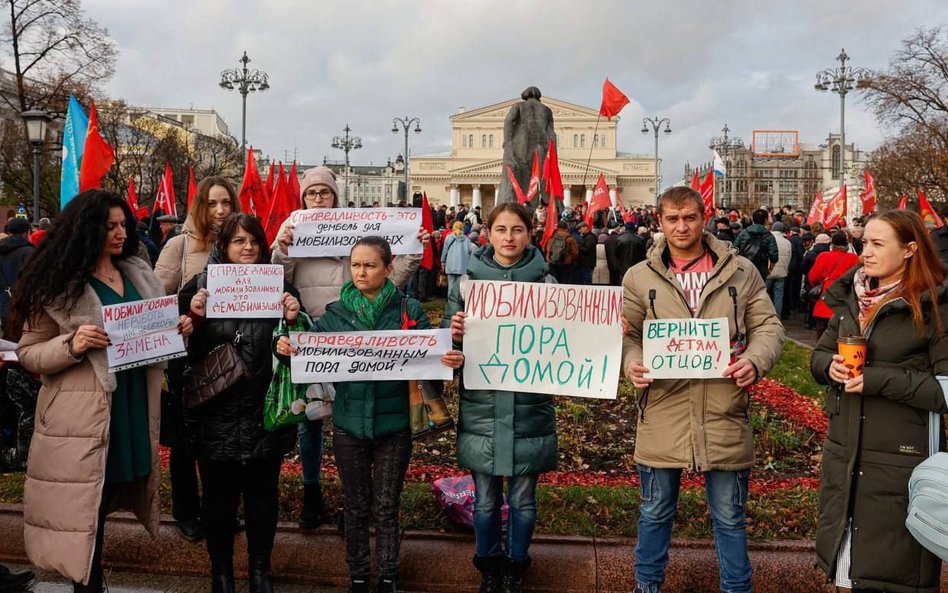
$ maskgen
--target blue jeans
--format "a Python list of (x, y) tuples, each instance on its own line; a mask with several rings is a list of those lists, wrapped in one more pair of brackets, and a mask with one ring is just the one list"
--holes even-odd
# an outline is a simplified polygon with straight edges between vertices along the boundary
[[(538, 474), (508, 476), (508, 496), (507, 501), (509, 506), (506, 547), (506, 556), (515, 562), (525, 562), (528, 557), (528, 549), (532, 536), (536, 519), (536, 489)], [(475, 497), (474, 525), (476, 541), (476, 555), (480, 557), (502, 556), (504, 552), (501, 547), (503, 490), (503, 476), (495, 476), (474, 472)]]
[[(707, 496), (712, 517), (714, 538), (720, 569), (720, 590), (725, 593), (752, 593), (752, 570), (748, 555), (744, 512), (747, 498), (749, 470), (734, 471), (709, 471), (704, 473)], [(673, 523), (676, 514), (680, 483), (681, 469), (664, 469), (638, 465), (642, 496), (636, 548), (635, 574), (637, 582), (655, 591), (664, 580)]]
[(302, 467), (303, 484), (316, 484), (320, 483), (321, 461), (323, 449), (323, 420), (313, 421), (307, 420), (301, 423), (299, 438), (300, 459)]
[(786, 278), (767, 278), (765, 283), (767, 291), (771, 294), (771, 297), (778, 317), (782, 317), (785, 282)]

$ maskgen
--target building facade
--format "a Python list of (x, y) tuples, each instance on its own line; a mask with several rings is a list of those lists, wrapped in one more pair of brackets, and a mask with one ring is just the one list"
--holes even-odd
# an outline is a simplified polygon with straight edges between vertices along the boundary
[[(817, 145), (800, 143), (799, 155), (784, 157), (775, 156), (761, 157), (755, 156), (749, 147), (729, 148), (727, 153), (721, 156), (725, 159), (727, 174), (722, 178), (718, 178), (715, 190), (716, 203), (719, 207), (740, 209), (747, 211), (767, 206), (778, 207), (786, 205), (807, 211), (818, 191), (826, 196), (835, 194), (840, 185), (841, 148), (839, 134), (830, 134), (824, 143)], [(862, 172), (869, 154), (855, 148), (855, 144), (846, 144), (847, 192), (851, 202), (864, 189)], [(686, 163), (683, 180), (684, 184), (690, 183), (695, 169)], [(696, 167), (702, 179), (711, 168), (711, 162)]]
[[(649, 205), (654, 201), (655, 173), (655, 159), (651, 156), (618, 152), (616, 142), (618, 118), (600, 120), (598, 110), (546, 97), (540, 100), (553, 111), (554, 127), (557, 138), (557, 153), (564, 189), (564, 202), (569, 208), (590, 196), (600, 174), (604, 174), (614, 201), (620, 196), (626, 208)], [(496, 202), (503, 168), (504, 121), (511, 107), (522, 100), (518, 98), (468, 111), (462, 108), (450, 118), (452, 125), (452, 150), (446, 153), (414, 156), (410, 160), (410, 195), (416, 192), (426, 192), (430, 203), (456, 205), (462, 203), (490, 210)]]
[[(404, 184), (404, 174), (400, 163), (394, 163), (390, 160), (384, 165), (350, 165), (347, 177), (345, 162), (339, 162), (324, 160), (323, 164), (333, 170), (336, 174), (337, 185), (340, 193), (339, 197), (340, 205), (344, 206), (351, 202), (357, 207), (370, 207), (376, 204), (380, 207), (384, 207), (397, 204), (399, 200), (399, 186)], [(311, 166), (299, 167), (301, 178), (303, 172)]]
[(214, 109), (196, 109), (192, 108), (184, 109), (161, 107), (146, 107), (138, 108), (143, 111), (152, 113), (156, 116), (179, 123), (185, 129), (217, 139), (232, 138), (227, 125), (223, 118)]

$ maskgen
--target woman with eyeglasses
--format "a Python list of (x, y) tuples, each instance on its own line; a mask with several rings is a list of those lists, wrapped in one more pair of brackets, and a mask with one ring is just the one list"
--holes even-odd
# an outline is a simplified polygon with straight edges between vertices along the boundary
[[(339, 300), (342, 287), (352, 279), (348, 257), (293, 258), (288, 255), (288, 249), (293, 240), (293, 224), (288, 220), (283, 223), (271, 247), (272, 263), (284, 265), (286, 281), (299, 290), (302, 306), (315, 322), (323, 315), (329, 303)], [(300, 515), (299, 524), (302, 529), (314, 529), (320, 525), (323, 508), (320, 474), (323, 443), (322, 420), (309, 420), (301, 424), (299, 442), (304, 488), (303, 506)], [(305, 170), (301, 181), (300, 209), (339, 208), (339, 193), (334, 172), (324, 165)], [(398, 289), (403, 290), (419, 265), (422, 255), (407, 255), (394, 258), (391, 279)], [(424, 244), (430, 239), (427, 232), (419, 228), (419, 238)]]

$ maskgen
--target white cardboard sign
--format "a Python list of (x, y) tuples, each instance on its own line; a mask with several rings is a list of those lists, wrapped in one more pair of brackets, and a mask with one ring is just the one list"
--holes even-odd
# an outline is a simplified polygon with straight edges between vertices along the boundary
[(727, 318), (702, 319), (685, 318), (681, 319), (645, 319), (642, 337), (643, 345), (643, 365), (651, 371), (645, 377), (655, 379), (665, 379), (722, 378), (722, 373), (729, 363), (730, 357), (730, 344)]
[(213, 264), (208, 266), (207, 287), (209, 294), (206, 305), (207, 318), (279, 318), (283, 316), (284, 269), (282, 265), (260, 264)]
[(361, 237), (372, 235), (380, 236), (388, 241), (395, 255), (422, 253), (424, 249), (417, 237), (418, 231), (422, 224), (422, 210), (415, 208), (320, 208), (294, 211), (288, 218), (293, 225), (293, 243), (289, 247), (289, 256), (295, 258), (318, 257), (343, 257), (349, 255), (352, 247)]
[(186, 352), (182, 336), (178, 332), (179, 311), (177, 294), (134, 302), (103, 306), (102, 311), (104, 328), (112, 344), (107, 347), (107, 357), (110, 371), (114, 372), (185, 356)]

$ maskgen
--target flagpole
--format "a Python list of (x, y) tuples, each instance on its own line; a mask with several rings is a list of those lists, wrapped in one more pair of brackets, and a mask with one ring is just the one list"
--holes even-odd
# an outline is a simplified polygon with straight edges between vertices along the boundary
[[(589, 154), (584, 172), (583, 180), (582, 183), (584, 193), (585, 191), (585, 180), (587, 177), (589, 165), (591, 161), (591, 156), (593, 148), (593, 143), (591, 140)], [(594, 130), (593, 138), (595, 140), (598, 129), (598, 125), (600, 121), (601, 117), (601, 112), (597, 117), (597, 119)]]

